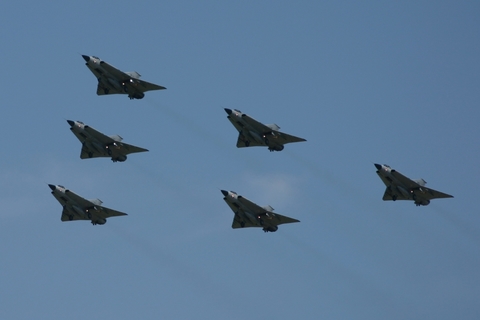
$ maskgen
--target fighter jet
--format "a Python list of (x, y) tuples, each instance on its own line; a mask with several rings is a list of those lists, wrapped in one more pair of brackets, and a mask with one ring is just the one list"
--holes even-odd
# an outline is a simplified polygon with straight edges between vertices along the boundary
[(67, 120), (67, 121), (71, 127), (70, 129), (82, 144), (82, 147), (80, 157), (82, 159), (100, 157), (111, 157), (112, 162), (124, 162), (127, 158), (127, 154), (147, 151), (149, 150), (120, 142), (124, 139), (118, 135), (108, 136), (101, 133), (80, 121)]
[(278, 225), (286, 223), (301, 222), (298, 220), (287, 217), (273, 212), (274, 209), (270, 206), (261, 207), (245, 198), (232, 191), (221, 190), (225, 201), (235, 214), (234, 219), (232, 224), (232, 228), (259, 227), (263, 228), (263, 232), (274, 232), (278, 230)]
[(61, 221), (90, 220), (93, 225), (102, 225), (106, 223), (106, 219), (110, 217), (121, 216), (128, 215), (125, 213), (121, 212), (101, 206), (102, 202), (100, 199), (87, 200), (79, 196), (73, 192), (60, 185), (55, 185), (49, 184), (49, 186), (52, 191), (53, 196), (57, 199), (63, 207)]
[(453, 198), (453, 196), (431, 189), (425, 187), (426, 181), (422, 179), (412, 180), (401, 174), (387, 165), (374, 164), (377, 169), (376, 172), (387, 187), (384, 194), (383, 199), (384, 201), (391, 200), (395, 201), (398, 200), (413, 200), (416, 206), (424, 205), (425, 206), (429, 204), (431, 199), (442, 198)]
[(150, 83), (139, 79), (141, 75), (135, 71), (133, 72), (123, 72), (97, 57), (93, 56), (82, 55), (82, 56), (86, 62), (86, 65), (98, 80), (97, 95), (120, 94), (127, 94), (130, 99), (142, 99), (146, 91), (166, 89), (165, 87)]
[(234, 126), (239, 132), (239, 136), (237, 142), (237, 148), (259, 146), (267, 146), (270, 151), (280, 151), (284, 149), (284, 144), (295, 142), (307, 141), (305, 139), (286, 134), (279, 131), (280, 127), (278, 125), (274, 124), (265, 125), (236, 109), (233, 110), (224, 108), (228, 115), (227, 117)]

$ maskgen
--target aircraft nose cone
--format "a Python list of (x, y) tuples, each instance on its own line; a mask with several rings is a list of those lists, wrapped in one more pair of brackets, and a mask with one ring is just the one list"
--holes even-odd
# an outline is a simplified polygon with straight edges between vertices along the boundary
[(225, 108), (223, 109), (227, 112), (226, 113), (230, 115), (232, 112), (232, 110), (227, 108)]
[(52, 191), (56, 189), (56, 186), (51, 184), (48, 184), (48, 185)]
[(222, 190), (221, 191), (224, 196), (228, 196), (228, 191)]
[(379, 164), (374, 164), (377, 169), (377, 170), (381, 170), (382, 166)]
[(69, 124), (69, 125), (73, 127), (75, 123), (75, 122), (71, 120), (67, 120), (67, 121)]
[(82, 56), (86, 62), (89, 62), (90, 58), (89, 56), (83, 55)]

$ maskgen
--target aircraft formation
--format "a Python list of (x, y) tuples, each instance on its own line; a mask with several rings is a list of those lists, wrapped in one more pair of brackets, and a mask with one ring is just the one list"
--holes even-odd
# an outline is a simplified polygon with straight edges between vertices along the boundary
[[(167, 89), (159, 85), (140, 80), (140, 74), (136, 72), (123, 72), (95, 56), (82, 55), (86, 65), (98, 80), (97, 95), (126, 94), (131, 99), (142, 99), (147, 91)], [(275, 124), (264, 124), (258, 121), (236, 109), (225, 109), (228, 119), (239, 133), (236, 146), (240, 148), (258, 146), (267, 147), (270, 152), (283, 150), (285, 144), (306, 141), (305, 139), (284, 133), (279, 131), (280, 127)], [(124, 143), (123, 138), (118, 135), (108, 136), (79, 121), (67, 120), (71, 131), (82, 144), (80, 159), (86, 159), (104, 157), (110, 158), (114, 162), (123, 162), (127, 160), (127, 155), (134, 153), (147, 152), (147, 149)], [(280, 224), (299, 222), (299, 220), (275, 213), (270, 205), (262, 207), (233, 191), (221, 190), (224, 200), (234, 213), (234, 217), (232, 225), (232, 229), (254, 227), (262, 228), (263, 232), (276, 232)], [(426, 181), (422, 179), (412, 180), (401, 174), (387, 165), (374, 164), (377, 170), (376, 172), (386, 186), (383, 201), (412, 200), (416, 206), (427, 206), (433, 198), (452, 198), (453, 196), (425, 187)], [(128, 214), (102, 206), (102, 201), (98, 199), (88, 200), (80, 196), (60, 185), (48, 184), (52, 194), (63, 207), (61, 221), (68, 221), (85, 220), (90, 221), (92, 225), (105, 224), (107, 218)]]

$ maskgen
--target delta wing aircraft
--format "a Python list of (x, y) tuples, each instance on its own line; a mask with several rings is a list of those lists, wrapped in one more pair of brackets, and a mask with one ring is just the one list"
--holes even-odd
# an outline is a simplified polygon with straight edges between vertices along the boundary
[(232, 191), (221, 190), (225, 201), (235, 214), (234, 219), (232, 224), (232, 228), (261, 227), (264, 232), (274, 232), (278, 230), (278, 225), (286, 223), (301, 222), (298, 220), (287, 217), (273, 212), (274, 209), (270, 206), (261, 207), (242, 196)]
[(142, 99), (146, 91), (167, 89), (164, 87), (138, 79), (142, 76), (135, 71), (131, 72), (123, 72), (97, 57), (93, 56), (82, 55), (82, 56), (86, 62), (86, 65), (98, 80), (97, 95), (122, 94), (127, 94), (130, 99)]
[(279, 131), (280, 127), (275, 124), (266, 125), (259, 122), (247, 115), (236, 109), (233, 110), (224, 108), (228, 115), (227, 117), (234, 126), (239, 132), (239, 136), (237, 142), (237, 148), (259, 146), (267, 146), (270, 151), (280, 151), (284, 149), (284, 144), (295, 142), (307, 141), (305, 139), (286, 134)]
[(384, 201), (391, 200), (395, 201), (398, 200), (413, 200), (416, 206), (424, 205), (425, 206), (429, 204), (431, 199), (442, 198), (453, 198), (453, 196), (425, 187), (426, 181), (422, 179), (415, 180), (411, 180), (387, 165), (374, 164), (377, 169), (376, 172), (387, 187), (384, 194), (383, 199)]
[(128, 215), (125, 213), (121, 212), (101, 206), (102, 201), (98, 199), (88, 200), (81, 197), (71, 191), (60, 185), (55, 185), (49, 184), (49, 186), (52, 191), (53, 196), (57, 199), (63, 207), (61, 221), (91, 220), (92, 225), (102, 225), (106, 223), (106, 219), (111, 217)]
[(82, 144), (82, 147), (80, 157), (82, 159), (100, 157), (111, 157), (112, 162), (122, 162), (126, 160), (128, 154), (149, 151), (146, 149), (121, 142), (124, 139), (118, 135), (108, 136), (101, 133), (80, 121), (67, 120), (67, 121), (71, 127), (70, 129)]

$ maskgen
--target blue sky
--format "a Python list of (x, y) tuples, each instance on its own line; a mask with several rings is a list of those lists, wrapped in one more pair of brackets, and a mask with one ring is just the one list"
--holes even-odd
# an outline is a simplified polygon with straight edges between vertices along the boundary
[[(479, 108), (480, 5), (476, 1), (338, 2), (302, 1), (220, 1), (60, 2), (13, 1), (4, 3), (0, 12), (2, 55), (2, 142), (0, 238), (0, 317), (4, 319), (226, 319), (387, 319), (478, 319), (480, 288), (480, 230), (477, 200), (479, 169)], [(96, 96), (96, 82), (80, 55), (96, 55), (124, 71), (138, 71), (144, 80), (166, 86), (167, 90), (147, 93), (144, 99), (131, 101), (125, 96)], [(261, 122), (278, 124), (282, 131), (305, 138), (307, 142), (287, 145), (283, 152), (270, 153), (266, 148), (236, 149), (237, 133), (222, 108), (238, 108)], [(151, 150), (130, 156), (125, 163), (113, 163), (108, 159), (80, 160), (80, 145), (65, 120), (80, 120), (106, 134), (120, 134), (125, 141)], [(411, 202), (382, 202), (384, 187), (372, 163), (386, 163), (410, 178), (424, 178), (430, 187), (454, 195), (454, 199), (435, 200), (427, 207), (417, 207)], [(231, 230), (233, 214), (223, 200), (220, 189), (233, 190), (261, 205), (271, 205), (278, 213), (299, 219), (300, 223), (280, 226), (278, 232), (265, 234), (259, 229)], [(87, 198), (99, 198), (108, 207), (129, 213), (128, 217), (110, 218), (105, 226), (93, 226), (87, 222), (60, 223), (61, 208), (46, 184), (60, 184)]]

